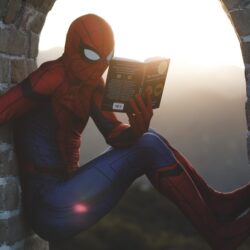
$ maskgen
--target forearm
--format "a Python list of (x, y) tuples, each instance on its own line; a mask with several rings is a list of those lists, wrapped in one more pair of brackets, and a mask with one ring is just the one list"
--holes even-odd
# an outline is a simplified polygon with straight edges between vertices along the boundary
[(134, 144), (139, 137), (140, 136), (136, 135), (135, 134), (130, 126), (122, 123), (116, 127), (106, 138), (106, 142), (110, 145), (114, 147), (121, 148), (130, 146)]

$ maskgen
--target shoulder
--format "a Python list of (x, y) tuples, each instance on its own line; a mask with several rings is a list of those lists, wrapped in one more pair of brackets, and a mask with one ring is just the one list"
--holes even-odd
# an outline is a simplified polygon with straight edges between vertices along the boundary
[(58, 88), (65, 80), (66, 76), (64, 68), (60, 58), (54, 61), (50, 61), (43, 64), (36, 70), (32, 73), (31, 72), (30, 76), (25, 80), (28, 81), (31, 86), (33, 90), (33, 91), (45, 94), (50, 94)]

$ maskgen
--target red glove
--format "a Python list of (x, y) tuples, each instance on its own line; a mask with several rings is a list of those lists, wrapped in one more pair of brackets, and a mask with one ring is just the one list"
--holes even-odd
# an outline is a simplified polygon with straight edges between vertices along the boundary
[(152, 104), (151, 93), (146, 91), (145, 96), (145, 101), (143, 101), (142, 97), (139, 95), (135, 96), (135, 98), (130, 100), (130, 105), (132, 109), (132, 113), (127, 113), (129, 120), (130, 125), (133, 131), (136, 136), (140, 136), (147, 131), (149, 127), (150, 121), (153, 115)]

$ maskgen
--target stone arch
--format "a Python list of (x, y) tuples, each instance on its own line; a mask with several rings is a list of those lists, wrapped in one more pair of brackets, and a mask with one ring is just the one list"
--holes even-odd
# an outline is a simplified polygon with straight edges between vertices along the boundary
[[(44, 24), (47, 14), (56, 0), (0, 0), (0, 94), (7, 90), (12, 85), (18, 83), (36, 68), (36, 58), (38, 53), (39, 35)], [(34, 235), (22, 218), (21, 205), (21, 195), (17, 169), (13, 149), (13, 144), (10, 127), (8, 124), (0, 127), (0, 250), (7, 249), (37, 249), (48, 249), (47, 243)], [(243, 59), (245, 66), (245, 71), (247, 94), (248, 100), (250, 96), (250, 0), (219, 0), (222, 4), (236, 31), (241, 47)], [(248, 130), (250, 130), (250, 100), (246, 101), (246, 114), (248, 126)], [(250, 133), (248, 133), (247, 141), (248, 151), (250, 157)]]

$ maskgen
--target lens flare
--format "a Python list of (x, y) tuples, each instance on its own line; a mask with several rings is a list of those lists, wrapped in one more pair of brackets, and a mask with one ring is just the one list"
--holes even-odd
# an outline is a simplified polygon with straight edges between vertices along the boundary
[(73, 206), (73, 211), (76, 213), (84, 213), (88, 211), (88, 207), (84, 204), (82, 203), (78, 203)]

